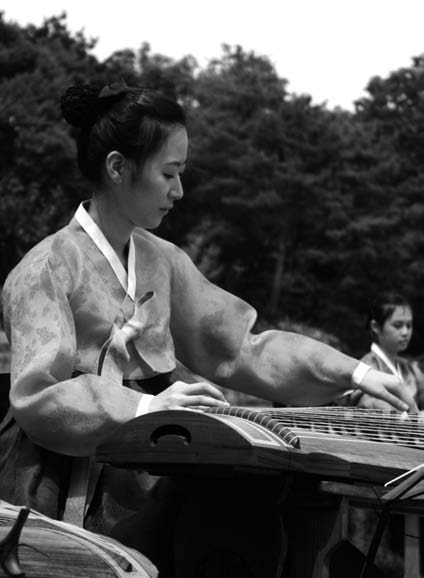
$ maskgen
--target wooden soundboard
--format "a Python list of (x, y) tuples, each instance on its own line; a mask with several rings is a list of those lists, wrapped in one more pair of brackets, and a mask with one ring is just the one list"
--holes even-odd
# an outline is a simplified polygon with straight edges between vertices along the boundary
[[(307, 409), (314, 425), (306, 424), (297, 416), (302, 414), (302, 409), (242, 408), (232, 408), (226, 413), (207, 413), (199, 411), (175, 410), (150, 413), (134, 419), (117, 428), (109, 438), (97, 448), (96, 460), (120, 467), (140, 468), (155, 473), (175, 473), (183, 470), (200, 471), (238, 470), (271, 475), (280, 475), (285, 472), (298, 472), (318, 475), (322, 478), (383, 483), (424, 462), (424, 431), (421, 422), (412, 419), (411, 423), (388, 421), (383, 429), (390, 429), (390, 435), (382, 437), (375, 414), (360, 413), (361, 419), (357, 422), (351, 408), (325, 408), (326, 422), (314, 417), (323, 415), (323, 408)], [(396, 438), (396, 427), (400, 433)]]

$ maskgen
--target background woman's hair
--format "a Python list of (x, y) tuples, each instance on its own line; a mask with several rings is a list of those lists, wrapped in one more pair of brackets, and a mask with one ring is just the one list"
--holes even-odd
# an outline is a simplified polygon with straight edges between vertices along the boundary
[(407, 297), (399, 293), (392, 291), (380, 294), (377, 298), (376, 297), (370, 305), (368, 313), (367, 328), (371, 330), (371, 321), (374, 319), (381, 328), (386, 321), (393, 313), (396, 308), (400, 306), (408, 307), (412, 310), (411, 305)]
[(80, 129), (77, 140), (77, 155), (79, 168), (84, 176), (95, 185), (101, 182), (103, 163), (109, 152), (115, 150), (120, 152), (125, 158), (133, 160), (137, 167), (142, 166), (146, 160), (160, 150), (172, 130), (179, 125), (185, 126), (186, 122), (184, 110), (177, 102), (155, 91), (138, 87), (127, 87), (122, 84), (111, 84), (101, 89), (97, 86), (89, 85), (70, 86), (60, 100), (62, 113), (67, 122)]

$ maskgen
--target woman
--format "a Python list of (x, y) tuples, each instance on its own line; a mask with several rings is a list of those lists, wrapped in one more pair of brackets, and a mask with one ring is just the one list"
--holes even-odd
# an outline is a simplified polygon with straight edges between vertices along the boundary
[[(147, 495), (161, 493), (151, 478), (111, 468), (100, 469), (91, 462), (96, 447), (119, 424), (147, 411), (226, 405), (223, 395), (211, 382), (282, 403), (297, 404), (321, 404), (338, 397), (353, 385), (394, 405), (399, 410), (416, 409), (412, 398), (400, 388), (398, 377), (375, 371), (354, 359), (312, 339), (280, 331), (268, 331), (258, 335), (250, 333), (257, 313), (246, 303), (207, 281), (183, 251), (150, 233), (183, 195), (181, 179), (187, 160), (188, 142), (184, 114), (178, 104), (150, 90), (109, 84), (100, 91), (91, 87), (70, 87), (61, 101), (65, 119), (81, 129), (78, 141), (78, 164), (94, 189), (91, 201), (82, 203), (68, 225), (33, 248), (10, 274), (4, 288), (5, 326), (12, 352), (11, 412), (0, 428), (0, 497), (14, 503), (25, 503), (48, 515), (76, 521), (83, 514), (85, 527), (123, 537), (115, 530), (139, 510), (146, 512)], [(172, 377), (177, 360), (206, 380), (188, 384)], [(67, 479), (73, 471), (69, 490)]]
[[(372, 304), (368, 314), (367, 326), (370, 332), (372, 340), (371, 349), (362, 359), (364, 363), (378, 370), (397, 376), (405, 388), (421, 408), (424, 390), (424, 377), (417, 364), (399, 355), (408, 348), (413, 330), (413, 315), (411, 305), (404, 296), (391, 292), (380, 295)], [(351, 395), (351, 404), (364, 408), (391, 408), (388, 404), (382, 400), (377, 399), (360, 390), (355, 390)]]
[[(404, 388), (414, 399), (421, 410), (423, 406), (424, 377), (416, 363), (400, 356), (408, 347), (413, 331), (413, 312), (409, 301), (402, 295), (392, 292), (387, 292), (382, 294), (372, 302), (368, 314), (367, 327), (370, 332), (372, 342), (370, 351), (362, 358), (363, 362), (376, 369), (398, 377)], [(376, 557), (376, 563), (381, 570), (391, 575), (403, 575), (404, 561), (404, 546), (402, 542), (403, 536), (408, 534), (419, 537), (420, 529), (415, 515), (406, 516), (392, 515), (381, 539)], [(349, 524), (351, 541), (362, 551), (367, 551), (375, 529), (376, 521), (375, 512), (365, 508), (351, 507)], [(390, 405), (381, 399), (377, 399), (358, 389), (350, 393), (350, 405), (367, 409), (391, 409)], [(412, 557), (416, 558), (420, 555), (415, 549), (416, 542), (408, 554)]]

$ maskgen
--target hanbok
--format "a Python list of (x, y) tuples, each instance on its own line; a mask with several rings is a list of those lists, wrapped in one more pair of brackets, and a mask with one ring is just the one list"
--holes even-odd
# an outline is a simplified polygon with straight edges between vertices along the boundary
[(24, 504), (54, 518), (61, 518), (66, 508), (70, 477), (77, 464), (85, 463), (88, 469), (83, 513), (86, 527), (107, 533), (119, 522), (146, 506), (146, 491), (160, 493), (155, 481), (138, 473), (99, 467), (93, 460), (96, 446), (120, 424), (133, 418), (144, 394), (156, 395), (171, 383), (177, 359), (195, 373), (217, 384), (275, 401), (290, 403), (292, 395), (299, 402), (322, 403), (342, 393), (333, 386), (341, 376), (347, 385), (356, 361), (323, 345), (291, 333), (274, 331), (252, 334), (257, 313), (249, 304), (208, 281), (181, 249), (145, 230), (136, 229), (130, 238), (127, 271), (122, 265), (106, 239), (89, 215), (86, 204), (82, 204), (69, 224), (34, 247), (8, 276), (3, 293), (5, 330), (11, 346), (11, 409), (0, 427), (0, 498), (15, 504)]

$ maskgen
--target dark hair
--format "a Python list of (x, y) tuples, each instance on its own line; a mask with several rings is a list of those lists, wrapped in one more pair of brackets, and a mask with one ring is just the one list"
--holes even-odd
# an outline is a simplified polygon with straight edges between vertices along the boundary
[(386, 292), (374, 299), (369, 308), (367, 324), (367, 328), (371, 330), (371, 321), (374, 319), (381, 328), (386, 321), (393, 313), (397, 307), (402, 306), (408, 307), (412, 310), (411, 304), (405, 296), (395, 292)]
[(173, 128), (179, 125), (186, 126), (185, 112), (177, 102), (155, 91), (138, 87), (128, 87), (120, 83), (108, 85), (102, 88), (92, 85), (79, 85), (69, 87), (61, 99), (61, 107), (64, 118), (72, 125), (80, 129), (77, 141), (77, 155), (79, 167), (83, 175), (97, 185), (101, 180), (103, 162), (110, 151), (117, 150), (140, 166), (162, 147)]

